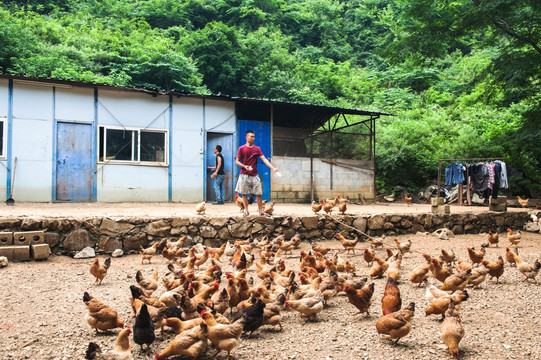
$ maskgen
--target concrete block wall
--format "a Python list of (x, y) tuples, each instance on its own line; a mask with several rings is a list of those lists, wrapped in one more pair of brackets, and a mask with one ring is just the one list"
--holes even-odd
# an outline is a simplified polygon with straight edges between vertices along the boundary
[[(360, 192), (367, 199), (374, 199), (373, 178), (373, 170), (367, 170), (357, 169), (345, 166), (333, 165), (333, 185), (331, 190), (331, 165), (322, 161), (318, 158), (313, 158), (314, 198), (329, 198), (339, 195), (343, 197), (349, 196), (350, 198), (357, 199)], [(273, 176), (271, 186), (271, 198), (277, 202), (293, 202), (304, 203), (310, 201), (310, 158), (302, 157), (293, 157), (273, 156), (272, 163), (283, 173), (281, 178)], [(372, 168), (372, 162), (368, 161), (339, 159), (338, 162), (366, 168)]]

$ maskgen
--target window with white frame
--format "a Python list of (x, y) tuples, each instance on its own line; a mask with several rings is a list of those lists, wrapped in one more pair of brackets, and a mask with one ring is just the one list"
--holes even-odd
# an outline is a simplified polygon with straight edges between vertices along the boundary
[(0, 117), (0, 158), (5, 158), (6, 154), (6, 148), (5, 150), (6, 145), (6, 141), (5, 136), (6, 133), (5, 128), (7, 123), (6, 118), (7, 117)]
[(167, 131), (163, 130), (128, 128), (109, 127), (99, 126), (99, 162), (130, 162), (139, 163), (162, 164), (167, 164)]

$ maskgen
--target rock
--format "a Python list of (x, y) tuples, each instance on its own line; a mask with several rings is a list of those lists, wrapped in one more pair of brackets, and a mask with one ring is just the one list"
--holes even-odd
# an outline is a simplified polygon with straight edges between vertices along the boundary
[(21, 220), (17, 219), (9, 218), (5, 218), (7, 219), (0, 219), (0, 229), (8, 229), (12, 228), (19, 227), (21, 223)]
[(52, 232), (45, 232), (44, 235), (44, 239), (46, 244), (48, 244), (51, 249), (55, 247), (59, 244), (60, 240), (60, 236), (58, 233)]
[(229, 225), (228, 224), (228, 228), (232, 236), (238, 238), (245, 238), (250, 236), (253, 227), (252, 223), (248, 222), (249, 221), (245, 221), (243, 222), (237, 223)]
[(114, 220), (106, 218), (102, 220), (99, 230), (100, 235), (111, 236), (120, 236), (125, 234), (134, 227), (131, 223), (126, 223), (118, 222)]
[(22, 222), (19, 228), (23, 231), (30, 231), (37, 230), (41, 228), (41, 219), (25, 218)]
[(305, 228), (309, 230), (314, 229), (316, 229), (318, 224), (318, 216), (310, 216), (308, 217), (302, 217), (302, 223)]
[(8, 263), (8, 258), (4, 256), (0, 256), (0, 268), (3, 268), (8, 266), (9, 262)]
[(223, 227), (218, 231), (217, 238), (221, 240), (227, 240), (231, 238), (231, 235), (228, 228), (227, 227)]
[(302, 227), (302, 222), (300, 218), (296, 217), (292, 219), (291, 226), (294, 230), (297, 230)]
[(68, 234), (64, 240), (62, 244), (64, 248), (70, 251), (79, 251), (86, 247), (93, 247), (95, 242), (91, 240), (89, 235), (87, 231), (82, 229), (77, 229)]
[(367, 222), (366, 218), (362, 217), (357, 217), (353, 222), (352, 226), (354, 227), (358, 230), (362, 232), (366, 232)]
[(94, 248), (90, 247), (85, 247), (85, 248), (81, 250), (81, 251), (74, 255), (74, 258), (78, 259), (91, 258), (96, 256), (96, 254)]
[(186, 218), (174, 218), (172, 221), (172, 225), (173, 227), (177, 227), (188, 226), (190, 223), (190, 219)]
[(401, 222), (401, 226), (404, 228), (411, 228), (413, 224), (411, 220), (407, 219), (403, 219)]
[(158, 236), (165, 237), (163, 236), (168, 236), (171, 228), (171, 224), (163, 220), (159, 220), (151, 223), (146, 226), (144, 231), (149, 235)]
[(109, 236), (104, 236), (100, 237), (98, 248), (106, 252), (106, 253), (110, 253), (114, 251), (114, 250), (122, 247), (122, 243), (117, 237)]
[(147, 235), (144, 233), (140, 233), (136, 235), (131, 235), (124, 237), (123, 242), (123, 248), (125, 251), (134, 250), (139, 250), (140, 246), (146, 247), (148, 240)]
[(205, 226), (201, 226), (200, 229), (199, 233), (202, 237), (207, 238), (213, 238), (216, 236), (217, 232), (217, 231), (214, 227), (206, 225)]
[(202, 217), (191, 217), (189, 220), (189, 224), (192, 225), (198, 225), (202, 223), (203, 219)]
[(384, 220), (384, 216), (380, 215), (375, 215), (371, 217), (370, 217), (368, 221), (368, 228), (371, 230), (376, 230), (383, 229), (385, 221)]
[(216, 229), (219, 229), (226, 225), (228, 221), (228, 218), (213, 218), (209, 220), (209, 224)]
[(540, 227), (538, 223), (530, 222), (529, 222), (524, 225), (524, 230), (530, 232), (538, 232), (540, 231)]
[(124, 255), (124, 253), (122, 249), (116, 249), (112, 252), (111, 256), (115, 258), (120, 257)]

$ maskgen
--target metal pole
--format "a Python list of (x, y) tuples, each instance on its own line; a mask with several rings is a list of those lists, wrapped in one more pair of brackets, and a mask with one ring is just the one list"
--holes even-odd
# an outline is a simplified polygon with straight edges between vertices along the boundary
[(442, 166), (442, 162), (443, 161), (439, 160), (438, 175), (438, 189), (437, 196), (435, 197), (439, 198), (440, 197), (441, 185), (441, 176)]
[[(333, 160), (333, 133), (331, 130), (330, 135), (330, 159)], [(333, 166), (331, 162), (330, 167), (330, 190), (334, 189), (333, 188)]]
[(310, 143), (310, 196), (312, 203), (314, 200), (314, 194), (313, 173), (313, 119), (311, 119)]

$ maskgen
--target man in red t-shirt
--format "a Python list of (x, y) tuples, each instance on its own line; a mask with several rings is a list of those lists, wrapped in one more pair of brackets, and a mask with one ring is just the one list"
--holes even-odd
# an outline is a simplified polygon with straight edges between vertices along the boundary
[(239, 147), (236, 159), (236, 165), (240, 167), (241, 171), (236, 187), (235, 191), (242, 194), (242, 199), (244, 206), (244, 216), (249, 215), (248, 208), (248, 199), (247, 194), (250, 193), (256, 195), (256, 199), (258, 206), (259, 214), (264, 215), (262, 203), (262, 191), (261, 182), (257, 170), (257, 162), (258, 158), (274, 172), (280, 171), (272, 165), (266, 158), (259, 147), (254, 145), (255, 137), (255, 132), (252, 130), (247, 130), (245, 134), (246, 140), (246, 144)]

